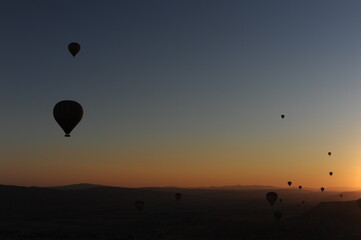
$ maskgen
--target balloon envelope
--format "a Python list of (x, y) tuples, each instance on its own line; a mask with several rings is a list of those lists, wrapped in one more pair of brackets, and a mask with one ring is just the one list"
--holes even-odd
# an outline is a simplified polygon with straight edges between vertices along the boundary
[(329, 175), (332, 176), (333, 174), (333, 172), (329, 172)]
[(280, 211), (275, 211), (274, 214), (275, 219), (278, 221), (280, 220), (282, 216), (282, 212)]
[(284, 119), (285, 117), (285, 115), (281, 115), (281, 118)]
[(68, 47), (69, 52), (71, 53), (74, 58), (80, 50), (80, 44), (75, 42), (73, 42), (69, 44)]
[(135, 201), (135, 206), (139, 213), (141, 213), (144, 208), (144, 201), (138, 200), (139, 201)]
[(301, 190), (302, 188), (301, 184), (300, 186), (297, 187)]
[(180, 193), (176, 193), (175, 196), (176, 200), (179, 202), (181, 200), (182, 194)]
[(266, 198), (268, 202), (269, 202), (271, 206), (273, 206), (275, 202), (276, 202), (278, 197), (277, 193), (273, 192), (269, 192), (266, 194)]
[(70, 137), (71, 132), (74, 128), (81, 120), (83, 116), (83, 109), (81, 105), (78, 102), (70, 100), (65, 100), (59, 102), (54, 106), (53, 113), (54, 118), (64, 131), (66, 137)]
[(328, 152), (328, 154), (330, 157), (332, 153), (330, 152)]
[(326, 188), (322, 187), (319, 189), (323, 192), (325, 189)]
[(292, 182), (290, 181), (288, 181), (288, 185), (291, 186), (292, 184)]

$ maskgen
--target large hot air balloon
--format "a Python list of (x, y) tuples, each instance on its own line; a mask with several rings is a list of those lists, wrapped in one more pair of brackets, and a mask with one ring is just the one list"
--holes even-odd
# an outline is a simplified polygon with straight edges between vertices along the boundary
[(330, 152), (328, 152), (328, 154), (330, 157), (332, 153)]
[(288, 186), (291, 186), (292, 184), (292, 182), (290, 181), (288, 181)]
[(277, 200), (278, 196), (276, 192), (269, 192), (266, 194), (266, 198), (268, 202), (269, 202), (272, 207), (274, 204)]
[(280, 211), (275, 211), (274, 214), (275, 219), (278, 221), (280, 220), (282, 216), (282, 212)]
[(333, 174), (332, 170), (330, 173), (329, 171), (329, 175), (332, 176)]
[(301, 184), (299, 187), (298, 185), (299, 190), (303, 189), (302, 188)]
[(319, 189), (323, 192), (325, 189), (326, 188), (322, 187)]
[(281, 118), (284, 119), (285, 117), (285, 115), (281, 115)]
[(65, 133), (65, 137), (70, 137), (70, 133), (74, 128), (81, 120), (83, 115), (83, 109), (81, 105), (77, 102), (70, 100), (64, 100), (59, 102), (54, 106), (53, 113), (54, 118), (64, 131)]
[(138, 200), (139, 201), (135, 201), (135, 203), (134, 203), (136, 208), (140, 214), (144, 208), (144, 201)]
[(80, 50), (80, 44), (75, 42), (73, 42), (69, 44), (68, 47), (69, 52), (71, 53), (74, 58)]
[(175, 196), (176, 200), (179, 202), (181, 200), (182, 194), (180, 193), (176, 193)]

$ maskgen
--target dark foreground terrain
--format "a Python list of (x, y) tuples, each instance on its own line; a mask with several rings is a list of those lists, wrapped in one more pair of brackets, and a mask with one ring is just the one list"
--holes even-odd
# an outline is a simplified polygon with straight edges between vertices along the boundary
[[(19, 187), (13, 186), (0, 186), (0, 239), (111, 239), (230, 239), (258, 239), (262, 240), (273, 239), (361, 239), (361, 210), (355, 201), (361, 196), (361, 192), (344, 192), (341, 198), (339, 192), (321, 192), (310, 190), (300, 190), (293, 188), (249, 187), (189, 189), (165, 188), (145, 188), (141, 189), (119, 188), (91, 185), (77, 185), (68, 187), (52, 188)], [(265, 194), (270, 191), (275, 191), (283, 199), (282, 204), (278, 201), (272, 208), (265, 198)], [(144, 210), (140, 214), (136, 209), (134, 204), (136, 200), (144, 200)], [(272, 213), (277, 210), (282, 212), (282, 218), (277, 222)], [(181, 201), (177, 202), (174, 195), (177, 191), (182, 193)]]

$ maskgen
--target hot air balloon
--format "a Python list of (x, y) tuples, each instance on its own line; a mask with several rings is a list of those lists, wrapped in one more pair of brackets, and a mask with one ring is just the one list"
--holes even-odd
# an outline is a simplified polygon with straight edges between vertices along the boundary
[(298, 185), (299, 190), (303, 189), (302, 188), (301, 184), (299, 187)]
[(343, 194), (340, 194), (341, 199), (343, 196)]
[(182, 194), (180, 193), (176, 193), (175, 196), (176, 200), (179, 202), (181, 200)]
[(292, 184), (292, 182), (290, 181), (288, 181), (288, 186), (291, 186)]
[(285, 117), (285, 115), (281, 115), (281, 118), (284, 119)]
[(333, 172), (329, 172), (329, 175), (332, 176), (333, 174)]
[(269, 202), (272, 207), (276, 201), (278, 197), (277, 193), (273, 192), (269, 192), (266, 194), (266, 198), (268, 202)]
[(135, 201), (135, 203), (134, 203), (136, 208), (140, 214), (144, 208), (144, 201), (138, 200), (139, 201)]
[(275, 219), (278, 221), (280, 220), (282, 216), (282, 212), (280, 211), (275, 211), (274, 214)]
[(361, 207), (361, 199), (359, 199), (358, 198), (357, 203), (360, 209)]
[(54, 118), (64, 131), (65, 133), (65, 137), (70, 137), (71, 132), (77, 124), (81, 121), (83, 114), (83, 109), (81, 105), (77, 102), (70, 100), (64, 100), (59, 102), (54, 106), (53, 113)]
[(330, 152), (328, 152), (328, 154), (330, 157), (332, 153)]
[(75, 42), (73, 42), (69, 44), (68, 47), (69, 52), (71, 53), (74, 58), (80, 50), (80, 44)]
[(326, 188), (322, 187), (319, 189), (323, 192), (325, 189)]

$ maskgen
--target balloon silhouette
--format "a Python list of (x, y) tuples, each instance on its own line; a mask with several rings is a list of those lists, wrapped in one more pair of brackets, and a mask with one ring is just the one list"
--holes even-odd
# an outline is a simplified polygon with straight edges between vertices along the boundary
[(65, 137), (70, 137), (71, 132), (77, 124), (81, 121), (83, 114), (83, 109), (81, 105), (77, 102), (70, 100), (65, 100), (57, 103), (54, 107), (53, 111), (53, 115), (56, 121), (61, 127), (64, 131), (65, 133)]
[(274, 214), (275, 219), (278, 221), (280, 220), (282, 216), (282, 212), (280, 211), (275, 211)]
[(299, 190), (303, 189), (302, 188), (301, 184), (299, 187), (298, 185)]
[(329, 175), (332, 176), (333, 174), (333, 172), (329, 172)]
[(281, 115), (281, 118), (284, 119), (285, 117), (285, 115)]
[(330, 152), (328, 152), (328, 154), (330, 157), (332, 153)]
[(288, 181), (288, 186), (291, 186), (292, 184), (292, 182), (290, 181)]
[(180, 193), (176, 193), (175, 196), (176, 200), (179, 202), (181, 200), (182, 194)]
[(80, 50), (80, 44), (75, 42), (73, 42), (69, 44), (68, 47), (69, 52), (71, 53), (74, 58)]
[(361, 199), (359, 199), (358, 198), (357, 203), (360, 209), (361, 207)]
[(323, 192), (325, 189), (326, 188), (322, 187), (319, 189)]
[(266, 194), (266, 198), (268, 202), (269, 202), (271, 206), (273, 206), (275, 202), (276, 202), (278, 197), (277, 193), (273, 192), (269, 192)]
[(140, 214), (144, 208), (144, 201), (138, 200), (139, 201), (135, 201), (135, 203), (134, 203), (136, 208)]

